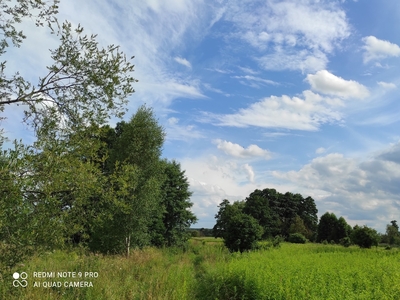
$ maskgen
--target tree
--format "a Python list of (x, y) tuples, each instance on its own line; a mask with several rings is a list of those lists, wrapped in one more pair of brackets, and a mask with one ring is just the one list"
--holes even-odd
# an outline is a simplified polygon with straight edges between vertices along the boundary
[(165, 134), (163, 129), (158, 123), (151, 109), (141, 106), (128, 122), (122, 122), (117, 124), (114, 135), (105, 130), (107, 139), (111, 144), (106, 147), (110, 157), (106, 160), (105, 173), (108, 189), (99, 200), (104, 205), (92, 234), (90, 245), (91, 249), (100, 251), (117, 253), (124, 252), (128, 255), (131, 248), (142, 247), (151, 243), (151, 236), (150, 229), (155, 217), (162, 216), (166, 209), (161, 205), (162, 197), (161, 188), (164, 181), (164, 174), (163, 164), (160, 157)]
[(353, 229), (352, 236), (351, 234), (351, 239), (353, 243), (361, 247), (362, 248), (371, 248), (371, 246), (378, 246), (379, 236), (377, 232), (375, 230), (364, 225), (363, 227), (356, 225)]
[(278, 224), (278, 216), (275, 212), (270, 209), (270, 199), (276, 195), (278, 195), (274, 189), (265, 189), (262, 191), (257, 189), (253, 192), (246, 198), (244, 207), (243, 212), (255, 218), (263, 228), (264, 231), (263, 238), (267, 238), (279, 234), (280, 230)]
[[(5, 211), (12, 212), (15, 219), (11, 220), (4, 214), (0, 215), (0, 237), (8, 246), (13, 245), (20, 248), (29, 247), (61, 247), (70, 236), (78, 232), (87, 233), (87, 220), (97, 217), (97, 211), (88, 210), (93, 195), (101, 195), (104, 181), (98, 170), (103, 158), (97, 154), (100, 148), (96, 139), (85, 139), (85, 137), (98, 134), (98, 130), (111, 116), (122, 117), (129, 97), (134, 91), (132, 84), (136, 81), (132, 76), (134, 67), (117, 46), (99, 47), (95, 35), (85, 36), (82, 27), (73, 28), (69, 22), (58, 24), (56, 17), (58, 0), (50, 1), (38, 1), (22, 0), (17, 2), (0, 0), (2, 7), (0, 25), (2, 36), (0, 44), (0, 55), (4, 54), (11, 43), (18, 47), (26, 36), (17, 30), (15, 24), (36, 17), (36, 26), (48, 25), (50, 33), (56, 34), (60, 39), (60, 45), (49, 52), (53, 62), (47, 68), (47, 74), (41, 75), (35, 85), (16, 73), (8, 78), (5, 72), (6, 62), (1, 62), (0, 83), (0, 111), (4, 110), (5, 105), (22, 105), (25, 109), (24, 121), (32, 126), (37, 139), (33, 145), (28, 147), (16, 142), (14, 150), (8, 150), (4, 157), (12, 163), (2, 168), (2, 174), (12, 179), (1, 183), (4, 196), (1, 200), (1, 206)], [(11, 226), (22, 222), (26, 226), (20, 228)], [(27, 233), (21, 233), (21, 228)]]
[(304, 198), (299, 194), (293, 194), (289, 192), (282, 194), (273, 189), (267, 188), (261, 191), (257, 189), (246, 198), (244, 212), (254, 217), (264, 229), (264, 238), (279, 235), (288, 237), (292, 223), (293, 223), (298, 215), (301, 218), (307, 230), (307, 236), (311, 239), (315, 236), (317, 225), (317, 211), (314, 200), (310, 197)]
[(162, 196), (161, 205), (163, 210), (160, 217), (156, 218), (155, 222), (159, 225), (153, 230), (152, 235), (157, 237), (153, 243), (159, 246), (164, 245), (168, 246), (177, 245), (182, 245), (189, 237), (187, 230), (190, 226), (190, 225), (195, 223), (197, 219), (195, 215), (189, 210), (193, 205), (189, 200), (192, 194), (189, 190), (189, 184), (184, 171), (182, 171), (179, 163), (173, 160), (172, 162), (164, 161), (164, 170), (165, 178), (161, 188), (162, 192)]
[(399, 228), (396, 220), (392, 220), (390, 226), (389, 223), (386, 227), (386, 233), (388, 240), (388, 244), (391, 245), (398, 244), (400, 243), (400, 239)]
[(335, 214), (333, 213), (326, 212), (325, 214), (321, 216), (320, 221), (318, 226), (317, 241), (321, 242), (325, 240), (329, 241), (333, 241), (338, 244), (339, 240), (337, 231), (338, 225), (338, 220)]
[(263, 232), (262, 228), (254, 218), (246, 214), (242, 213), (238, 213), (233, 216), (228, 220), (227, 224), (226, 233), (224, 236), (224, 243), (227, 248), (232, 252), (242, 252), (253, 249), (257, 248), (257, 242), (261, 239)]
[(237, 215), (242, 213), (245, 205), (244, 202), (237, 201), (232, 204), (225, 198), (220, 204), (218, 213), (215, 215), (216, 223), (213, 228), (213, 234), (215, 238), (220, 237), (225, 238), (228, 233), (229, 229), (229, 223), (232, 218)]
[(293, 234), (298, 233), (304, 236), (305, 237), (310, 235), (309, 232), (304, 224), (304, 222), (297, 214), (293, 222), (290, 227), (289, 232), (289, 234)]

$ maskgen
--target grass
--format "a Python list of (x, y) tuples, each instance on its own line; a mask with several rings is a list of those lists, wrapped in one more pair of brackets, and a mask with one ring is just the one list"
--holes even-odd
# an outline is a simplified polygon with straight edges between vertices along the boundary
[[(281, 247), (241, 254), (231, 254), (225, 248), (221, 240), (212, 238), (193, 238), (187, 251), (180, 249), (161, 249), (149, 248), (132, 252), (131, 257), (84, 255), (82, 253), (57, 251), (33, 257), (30, 261), (7, 274), (3, 274), (3, 280), (0, 284), (0, 299), (167, 299), (328, 299), (400, 299), (400, 253), (398, 249), (386, 250), (382, 248), (364, 249), (331, 245), (307, 244), (303, 245), (283, 243)], [(79, 281), (79, 278), (32, 278), (34, 271), (98, 272), (98, 278), (82, 278), (93, 283), (93, 287), (69, 288), (63, 286), (63, 281)], [(14, 271), (25, 271), (29, 277), (29, 285), (25, 288), (12, 286), (12, 275)], [(43, 287), (43, 282), (62, 281), (61, 287)], [(34, 281), (41, 282), (41, 287), (33, 287)]]

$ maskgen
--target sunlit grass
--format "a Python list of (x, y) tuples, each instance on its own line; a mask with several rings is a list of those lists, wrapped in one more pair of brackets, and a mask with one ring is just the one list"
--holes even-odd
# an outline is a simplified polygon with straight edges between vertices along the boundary
[[(149, 248), (133, 251), (129, 258), (122, 256), (85, 255), (77, 252), (57, 251), (34, 257), (8, 274), (3, 274), (4, 281), (0, 283), (0, 299), (167, 299), (326, 299), (400, 299), (400, 253), (398, 249), (386, 250), (382, 248), (362, 249), (355, 247), (345, 248), (340, 246), (311, 244), (300, 245), (283, 243), (281, 247), (241, 254), (232, 254), (227, 251), (221, 240), (212, 238), (194, 238), (187, 249), (163, 249)], [(32, 278), (32, 273), (41, 271), (98, 272), (98, 278), (81, 279), (91, 281), (94, 287), (78, 288), (55, 287), (49, 288), (33, 287), (34, 281), (76, 281), (80, 279), (62, 278)], [(24, 288), (12, 286), (12, 275), (14, 271), (29, 273), (29, 286)]]

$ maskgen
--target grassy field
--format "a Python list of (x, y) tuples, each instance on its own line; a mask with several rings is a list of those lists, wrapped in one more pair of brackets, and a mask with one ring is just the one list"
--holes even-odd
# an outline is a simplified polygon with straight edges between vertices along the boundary
[[(334, 245), (307, 244), (303, 245), (283, 243), (281, 247), (241, 254), (230, 254), (224, 247), (222, 241), (211, 238), (194, 238), (187, 249), (158, 249), (150, 248), (139, 251), (134, 251), (130, 257), (85, 255), (74, 252), (65, 252), (57, 251), (32, 258), (29, 262), (7, 274), (2, 274), (3, 279), (0, 283), (0, 299), (169, 299), (334, 299), (400, 299), (400, 253), (398, 249), (386, 250), (382, 248), (362, 249), (355, 247), (346, 248)], [(12, 275), (14, 271), (27, 273), (28, 287), (14, 287)], [(82, 285), (82, 287), (69, 287), (69, 285)], [(64, 274), (69, 277), (57, 277)], [(53, 275), (54, 277), (39, 277)]]

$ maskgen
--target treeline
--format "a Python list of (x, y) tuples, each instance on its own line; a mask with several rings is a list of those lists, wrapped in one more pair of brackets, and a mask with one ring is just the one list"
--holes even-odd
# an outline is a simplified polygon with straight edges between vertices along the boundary
[(386, 242), (390, 245), (400, 243), (399, 227), (395, 221), (391, 221), (391, 225), (387, 226), (386, 235), (380, 235), (373, 229), (366, 226), (350, 226), (343, 217), (337, 218), (335, 214), (327, 212), (318, 221), (316, 204), (313, 198), (309, 197), (305, 198), (301, 195), (288, 192), (284, 194), (278, 192), (274, 189), (268, 189), (260, 190), (256, 189), (244, 200), (231, 203), (225, 199), (220, 203), (218, 212), (215, 216), (216, 222), (212, 232), (215, 237), (222, 237), (226, 246), (232, 251), (243, 251), (257, 248), (259, 240), (274, 239), (277, 244), (281, 240), (286, 240), (295, 243), (303, 243), (307, 241), (323, 243), (340, 244), (347, 247), (354, 244), (364, 248), (369, 248), (381, 242)]

